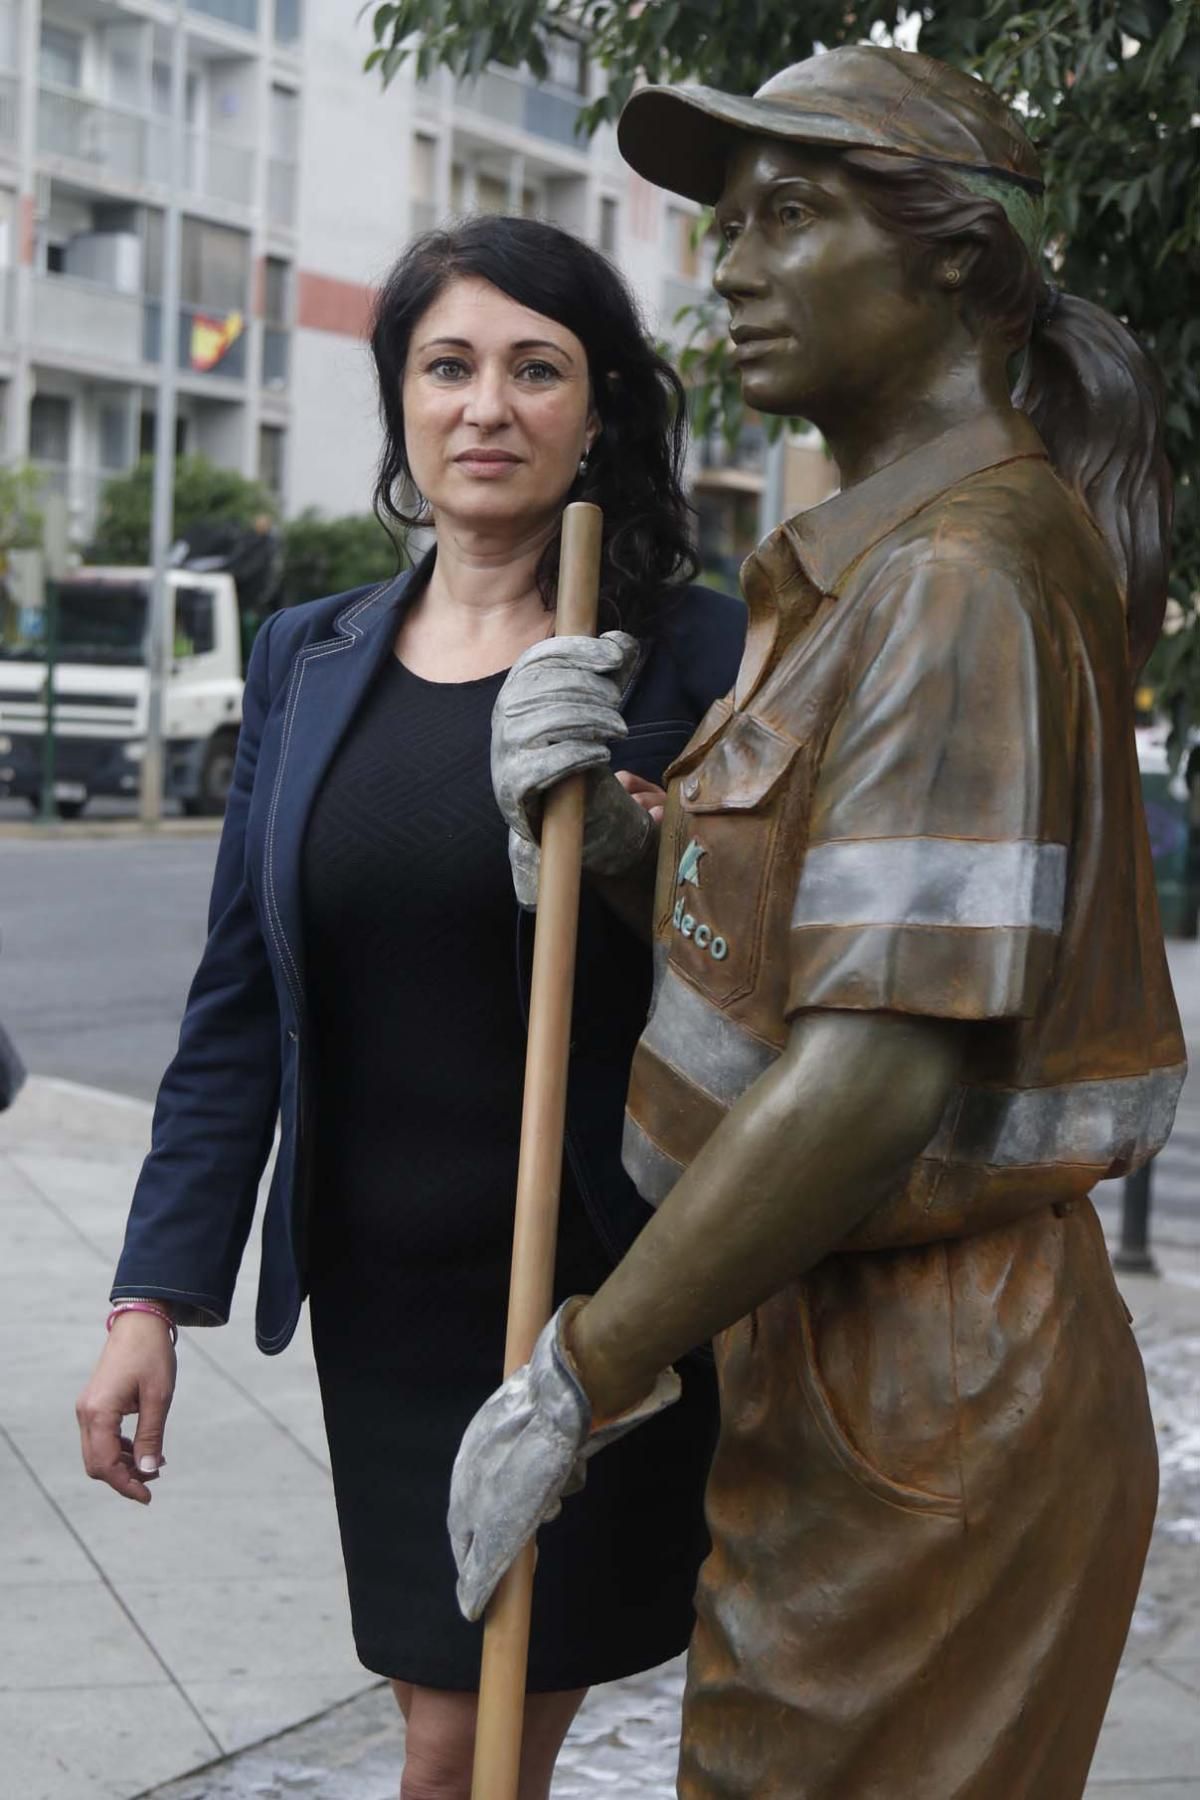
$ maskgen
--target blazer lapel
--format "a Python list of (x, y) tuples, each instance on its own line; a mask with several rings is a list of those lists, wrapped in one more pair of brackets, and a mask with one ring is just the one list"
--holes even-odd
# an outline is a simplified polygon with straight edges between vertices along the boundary
[(298, 1018), (304, 1014), (304, 969), (301, 882), (301, 854), (307, 822), (316, 793), (338, 745), (386, 657), (391, 654), (400, 617), (414, 583), (424, 570), (420, 568), (405, 573), (386, 587), (349, 604), (336, 619), (331, 637), (307, 645), (297, 653), (290, 673), (282, 720), (280, 750), (265, 832), (263, 892), (270, 929)]

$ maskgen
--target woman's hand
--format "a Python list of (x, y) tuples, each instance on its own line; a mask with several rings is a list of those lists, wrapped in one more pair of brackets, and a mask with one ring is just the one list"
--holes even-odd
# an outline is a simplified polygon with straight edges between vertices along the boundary
[(615, 779), (635, 802), (646, 811), (655, 823), (661, 824), (666, 800), (666, 790), (657, 784), (628, 770), (616, 770)]
[[(89, 1476), (107, 1483), (119, 1494), (145, 1505), (151, 1501), (149, 1487), (166, 1461), (162, 1454), (164, 1428), (175, 1385), (177, 1359), (166, 1322), (152, 1314), (128, 1312), (117, 1315), (95, 1370), (76, 1405), (84, 1466)], [(121, 1434), (122, 1419), (136, 1414), (137, 1426), (132, 1440)]]

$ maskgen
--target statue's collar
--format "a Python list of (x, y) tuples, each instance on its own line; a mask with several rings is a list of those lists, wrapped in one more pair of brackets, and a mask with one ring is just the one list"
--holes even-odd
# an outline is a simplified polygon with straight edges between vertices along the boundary
[(869, 477), (780, 525), (742, 565), (741, 580), (750, 616), (746, 650), (737, 686), (738, 703), (742, 703), (785, 647), (811, 619), (822, 596), (837, 594), (854, 564), (874, 546), (944, 492), (983, 470), (1017, 459), (1047, 455), (1033, 424), (1020, 411), (987, 412), (892, 462)]

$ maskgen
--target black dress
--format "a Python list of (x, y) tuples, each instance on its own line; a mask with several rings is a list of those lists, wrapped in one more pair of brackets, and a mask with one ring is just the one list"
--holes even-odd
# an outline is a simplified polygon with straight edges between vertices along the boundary
[[(316, 1160), (310, 1267), (313, 1330), (358, 1653), (368, 1669), (412, 1683), (456, 1690), (477, 1688), (481, 1632), (459, 1616), (445, 1519), (450, 1469), (463, 1427), (501, 1378), (525, 1043), (515, 950), (518, 914), (488, 768), (490, 714), (503, 674), (460, 684), (427, 683), (390, 657), (332, 762), (309, 819), (304, 856), (307, 958), (317, 1047)], [(683, 1649), (691, 1632), (694, 1576), (707, 1547), (701, 1498), (716, 1427), (712, 1371), (689, 1360), (681, 1402), (592, 1461), (586, 1487), (540, 1535), (528, 1685), (532, 1692), (580, 1687), (650, 1667)], [(568, 1173), (564, 1182), (556, 1282), (558, 1297), (595, 1290), (612, 1266)], [(590, 956), (584, 910), (579, 957)], [(574, 1036), (587, 1039), (587, 1021), (576, 1016)]]

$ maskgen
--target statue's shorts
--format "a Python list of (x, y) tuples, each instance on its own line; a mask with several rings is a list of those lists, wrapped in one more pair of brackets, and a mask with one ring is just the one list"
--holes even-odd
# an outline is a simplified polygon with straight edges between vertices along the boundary
[(684, 1715), (680, 1800), (1080, 1800), (1132, 1613), (1156, 1507), (1157, 1459), (1142, 1365), (1091, 1202), (1041, 1210), (1002, 1230), (913, 1248), (834, 1256), (723, 1335), (717, 1346), (724, 1422), (707, 1498), (713, 1550), (701, 1573)]

